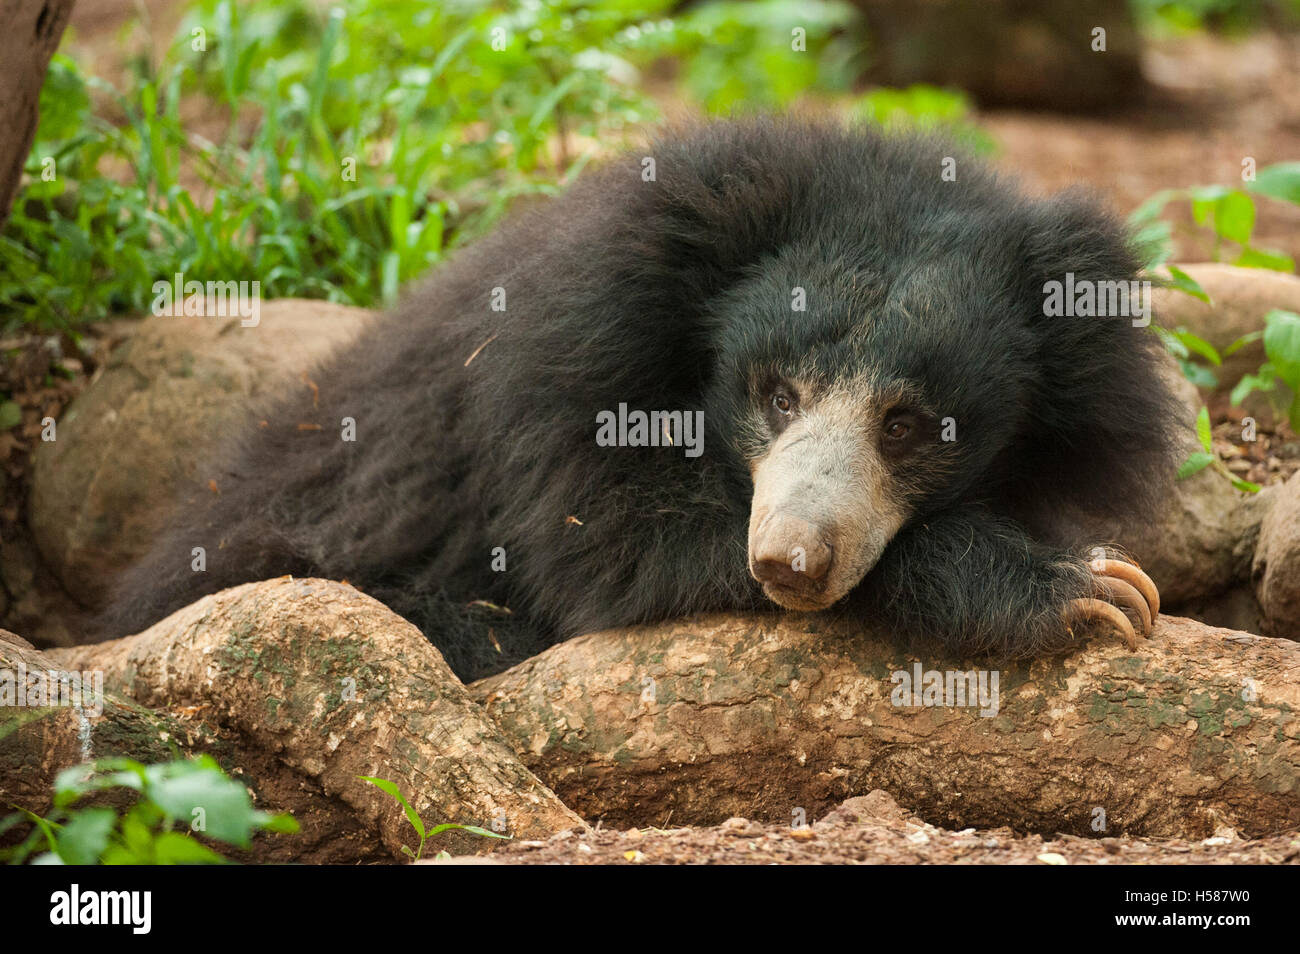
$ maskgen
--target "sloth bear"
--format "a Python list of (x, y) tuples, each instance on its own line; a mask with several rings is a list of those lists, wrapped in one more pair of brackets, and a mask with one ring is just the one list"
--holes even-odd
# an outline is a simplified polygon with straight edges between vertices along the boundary
[[(1175, 406), (1157, 371), (1157, 339), (1128, 316), (1054, 317), (1044, 301), (1050, 283), (1131, 282), (1139, 267), (1122, 226), (1077, 195), (1036, 201), (937, 142), (799, 119), (754, 118), (696, 124), (583, 176), (559, 199), (523, 210), (464, 251), (313, 375), (319, 399), (299, 392), (252, 416), (209, 471), (223, 491), (190, 510), (123, 579), (109, 628), (132, 633), (207, 592), (283, 574), (346, 578), (419, 626), (466, 681), (503, 668), (573, 634), (708, 610), (827, 609), (959, 652), (1020, 656), (1059, 649), (1093, 626), (1113, 627), (1133, 645), (1159, 608), (1155, 586), (1136, 566), (1079, 538), (1076, 516), (1137, 516), (1164, 492)], [(206, 571), (191, 569), (191, 548), (206, 548)]]

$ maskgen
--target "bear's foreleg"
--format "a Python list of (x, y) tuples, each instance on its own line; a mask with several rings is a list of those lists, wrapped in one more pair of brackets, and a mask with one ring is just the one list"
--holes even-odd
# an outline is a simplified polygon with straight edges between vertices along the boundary
[(892, 628), (923, 639), (938, 641), (956, 650), (1023, 656), (1062, 648), (1088, 634), (1095, 622), (1111, 626), (1135, 649), (1138, 635), (1146, 636), (1159, 609), (1159, 593), (1149, 578), (1137, 567), (1100, 547), (1088, 557), (1034, 541), (1020, 525), (981, 506), (964, 506), (939, 513), (907, 527), (896, 536), (862, 586), (876, 615)]

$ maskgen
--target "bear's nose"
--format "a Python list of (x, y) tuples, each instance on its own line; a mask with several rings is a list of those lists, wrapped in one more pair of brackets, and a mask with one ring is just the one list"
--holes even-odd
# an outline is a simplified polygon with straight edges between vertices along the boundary
[(807, 589), (825, 577), (832, 563), (833, 551), (824, 541), (820, 527), (794, 516), (777, 512), (770, 514), (757, 529), (750, 558), (751, 572), (758, 581), (798, 589)]

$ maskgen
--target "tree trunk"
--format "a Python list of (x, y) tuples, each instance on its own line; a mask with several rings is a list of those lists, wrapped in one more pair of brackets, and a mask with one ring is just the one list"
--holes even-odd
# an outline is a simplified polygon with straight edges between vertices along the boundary
[[(315, 781), (326, 795), (341, 799), (396, 852), (417, 840), (397, 803), (358, 776), (376, 776), (396, 784), (430, 827), (446, 822), (471, 824), (517, 837), (536, 838), (584, 824), (528, 771), (420, 631), (377, 602), (343, 583), (283, 578), (233, 588), (199, 600), (140, 634), (102, 644), (51, 650), (47, 655), (68, 670), (102, 669), (107, 686), (152, 709), (197, 706), (224, 734), (233, 735)], [(488, 850), (497, 842), (465, 833), (449, 832), (430, 845), (462, 853)]]
[(0, 36), (0, 128), (4, 133), (0, 138), (0, 227), (4, 223), (17, 193), (23, 169), (37, 129), (39, 94), (48, 65), (71, 15), (74, 0), (0, 0), (0, 23), (5, 24)]
[[(381, 843), (374, 827), (361, 823), (350, 806), (325, 794), (310, 776), (280, 766), (275, 757), (219, 731), (202, 717), (199, 706), (171, 713), (151, 710), (111, 692), (99, 698), (75, 696), (82, 706), (0, 708), (0, 816), (15, 805), (44, 817), (51, 810), (54, 781), (60, 769), (110, 756), (128, 757), (149, 764), (205, 753), (214, 756), (231, 775), (248, 785), (259, 808), (292, 813), (301, 829), (293, 836), (258, 833), (247, 851), (217, 845), (223, 855), (242, 862), (359, 864), (392, 860), (392, 853)], [(60, 664), (10, 632), (0, 631), (0, 675), (61, 670)], [(130, 801), (113, 792), (80, 803), (106, 804), (119, 809)], [(8, 843), (23, 834), (21, 829), (4, 837)]]
[[(1111, 639), (1098, 639), (1074, 654), (1007, 666), (998, 671), (997, 714), (984, 718), (976, 708), (897, 705), (894, 673), (913, 675), (915, 659), (892, 643), (815, 617), (711, 617), (594, 634), (564, 643), (506, 672), (470, 686), (525, 761), (572, 808), (589, 820), (618, 825), (712, 824), (735, 815), (768, 821), (810, 820), (847, 797), (882, 788), (930, 823), (954, 828), (1009, 826), (1022, 832), (1205, 837), (1224, 824), (1251, 835), (1300, 825), (1300, 645), (1164, 617), (1136, 654)], [(921, 657), (923, 670), (969, 670), (961, 661)]]

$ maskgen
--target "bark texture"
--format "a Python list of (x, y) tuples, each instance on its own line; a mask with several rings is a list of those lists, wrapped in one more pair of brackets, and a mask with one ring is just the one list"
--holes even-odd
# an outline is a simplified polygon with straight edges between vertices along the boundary
[[(65, 706), (0, 708), (0, 807), (0, 814), (7, 814), (13, 804), (43, 816), (50, 812), (55, 778), (63, 768), (111, 756), (125, 756), (148, 764), (207, 753), (250, 789), (259, 808), (292, 813), (301, 829), (295, 836), (258, 834), (248, 851), (217, 845), (223, 855), (242, 862), (356, 864), (392, 860), (392, 853), (379, 840), (373, 827), (362, 823), (348, 804), (326, 795), (311, 777), (281, 765), (273, 755), (219, 731), (204, 716), (202, 706), (179, 706), (170, 711), (148, 709), (115, 693), (104, 693), (101, 712), (90, 698), (76, 697), (86, 703), (81, 709)], [(0, 674), (59, 670), (62, 665), (15, 635), (0, 630)], [(119, 792), (83, 802), (123, 807), (130, 802)]]
[[(326, 795), (340, 799), (366, 824), (377, 827), (385, 845), (395, 852), (416, 840), (397, 803), (358, 776), (377, 776), (396, 784), (430, 827), (445, 822), (471, 824), (530, 839), (581, 826), (582, 822), (528, 771), (419, 630), (345, 583), (283, 578), (233, 588), (197, 601), (140, 634), (102, 644), (54, 650), (47, 654), (67, 669), (103, 669), (107, 686), (152, 709), (199, 706), (220, 731), (243, 738), (260, 750), (274, 753), (281, 765), (315, 780)], [(462, 852), (487, 850), (496, 841), (450, 831), (432, 846)]]
[[(429, 824), (450, 820), (490, 827), (502, 817), (515, 836), (530, 840), (583, 825), (577, 815), (621, 826), (705, 825), (736, 816), (775, 822), (817, 818), (844, 799), (882, 788), (927, 822), (952, 828), (1008, 826), (1022, 832), (1203, 838), (1229, 827), (1249, 838), (1300, 827), (1300, 645), (1163, 616), (1137, 653), (1101, 637), (1072, 653), (986, 671), (997, 698), (936, 700), (925, 692), (926, 672), (968, 672), (970, 662), (911, 654), (888, 639), (818, 616), (701, 617), (582, 636), (465, 690), (416, 628), (346, 584), (285, 578), (237, 587), (199, 601), (136, 637), (44, 654), (64, 668), (103, 669), (108, 687), (153, 710), (146, 734), (178, 730), (150, 721), (198, 711), (220, 742), (264, 755), (248, 769), (253, 779), (283, 776), (317, 786), (322, 805), (345, 808), (393, 853), (414, 839), (392, 801), (355, 776), (377, 775), (400, 785)], [(76, 725), (54, 722), (0, 758), (0, 786), (39, 762), (43, 773), (84, 756)], [(494, 847), (468, 835), (436, 845), (461, 853)], [(900, 674), (917, 681), (905, 693)]]
[(39, 95), (50, 59), (57, 47), (73, 9), (73, 0), (0, 0), (0, 23), (5, 24), (0, 39), (0, 134), (0, 227), (4, 224), (19, 187), (23, 168), (35, 136), (38, 120)]
[[(954, 827), (1007, 825), (1023, 832), (1119, 833), (1200, 838), (1226, 826), (1250, 835), (1297, 827), (1300, 813), (1300, 645), (1166, 617), (1158, 620), (1153, 637), (1134, 654), (1117, 641), (1099, 639), (1069, 655), (1001, 667), (997, 715), (983, 718), (975, 708), (896, 706), (894, 672), (913, 673), (915, 659), (892, 643), (811, 617), (706, 618), (582, 636), (471, 687), (528, 765), (571, 807), (590, 820), (623, 825), (710, 824), (734, 815), (777, 822), (802, 812), (811, 820), (845, 798), (881, 788), (932, 824)], [(964, 661), (922, 657), (922, 670), (970, 670)]]

